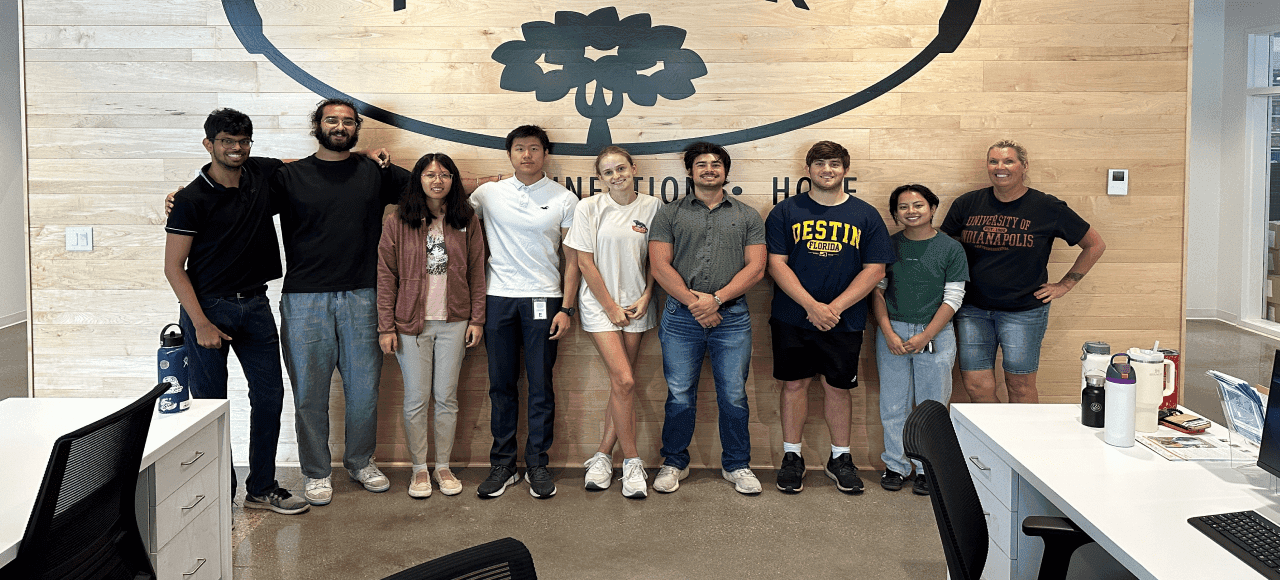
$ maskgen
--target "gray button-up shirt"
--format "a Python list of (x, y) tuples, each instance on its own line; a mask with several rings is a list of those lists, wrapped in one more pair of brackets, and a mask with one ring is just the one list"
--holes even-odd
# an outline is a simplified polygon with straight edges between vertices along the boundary
[(747, 245), (763, 245), (766, 241), (764, 222), (757, 210), (725, 193), (724, 201), (711, 210), (691, 192), (683, 197), (662, 207), (655, 217), (648, 240), (673, 244), (672, 265), (684, 280), (689, 289), (711, 294), (727, 285), (746, 264), (744, 252)]

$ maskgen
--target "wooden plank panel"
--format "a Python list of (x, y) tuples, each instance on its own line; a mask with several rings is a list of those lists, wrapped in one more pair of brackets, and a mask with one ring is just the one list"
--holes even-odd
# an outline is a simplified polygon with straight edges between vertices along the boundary
[(997, 64), (987, 64), (983, 71), (983, 90), (999, 92), (1094, 91), (1152, 91), (1171, 90), (1177, 92), (1185, 92), (1187, 69), (1183, 63), (1173, 62), (1151, 62), (1139, 67), (1120, 62), (1096, 62), (1004, 62)]
[(201, 92), (214, 93), (221, 90), (253, 91), (258, 89), (256, 63), (110, 62), (41, 62), (28, 64), (25, 68), (27, 92), (32, 93), (124, 92), (147, 86), (165, 87), (168, 92), (180, 93)]
[(1180, 46), (1187, 46), (1189, 26), (1185, 24), (1162, 24), (1158, 23), (1118, 24), (1089, 23), (1085, 24), (1045, 24), (1003, 23), (993, 25), (980, 25), (980, 46)]

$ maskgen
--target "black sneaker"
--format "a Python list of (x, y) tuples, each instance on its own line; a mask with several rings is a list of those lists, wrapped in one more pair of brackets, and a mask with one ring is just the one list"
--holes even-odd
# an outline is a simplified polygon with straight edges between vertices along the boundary
[(556, 488), (552, 474), (546, 466), (534, 466), (526, 469), (525, 476), (525, 480), (530, 484), (530, 495), (536, 498), (543, 499), (553, 497), (556, 493)]
[(923, 472), (916, 475), (912, 488), (912, 492), (917, 495), (926, 496), (930, 495), (931, 489), (927, 477)]
[(477, 488), (477, 495), (482, 498), (493, 498), (502, 495), (506, 488), (518, 482), (515, 469), (511, 467), (498, 465), (491, 468), (490, 474)]
[(883, 489), (890, 491), (900, 491), (904, 484), (904, 476), (890, 469), (886, 469), (881, 476), (880, 483)]
[(784, 493), (800, 493), (803, 489), (803, 479), (805, 475), (805, 464), (801, 455), (793, 452), (786, 452), (783, 457), (781, 467), (778, 472), (777, 479), (777, 488)]
[(826, 475), (833, 480), (840, 491), (850, 494), (858, 494), (862, 493), (864, 485), (858, 475), (858, 471), (851, 458), (850, 454), (844, 453), (837, 457), (831, 457), (827, 463), (825, 469)]

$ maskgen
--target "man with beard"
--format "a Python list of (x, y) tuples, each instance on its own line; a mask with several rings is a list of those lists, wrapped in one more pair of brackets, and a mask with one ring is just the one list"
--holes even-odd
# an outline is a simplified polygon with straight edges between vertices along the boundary
[[(238, 111), (222, 108), (207, 116), (203, 144), (212, 158), (192, 183), (175, 194), (166, 228), (165, 275), (181, 303), (180, 326), (188, 342), (186, 380), (193, 398), (227, 398), (227, 354), (233, 348), (248, 381), (250, 406), (249, 463), (244, 507), (272, 510), (286, 515), (307, 512), (309, 504), (280, 487), (274, 477), (283, 395), (278, 332), (265, 291), (267, 282), (282, 276), (267, 180), (281, 164), (281, 160), (249, 156), (253, 131), (250, 117)], [(233, 472), (231, 482), (233, 497), (237, 483)]]
[(342, 99), (328, 99), (319, 103), (312, 116), (312, 130), (320, 145), (314, 155), (282, 166), (272, 178), (272, 197), (281, 219), (287, 263), (280, 308), (284, 361), (292, 383), (296, 411), (295, 420), (301, 469), (307, 478), (304, 497), (312, 505), (327, 505), (332, 499), (331, 467), (332, 455), (329, 446), (329, 402), (331, 375), (336, 367), (341, 376), (345, 405), (345, 439), (343, 463), (351, 478), (372, 492), (385, 492), (391, 484), (373, 461), (377, 420), (377, 398), (383, 356), (378, 345), (376, 301), (376, 262), (384, 206), (395, 203), (408, 180), (409, 172), (393, 165), (383, 168), (370, 158), (352, 154), (363, 121), (352, 102)]
[(760, 494), (761, 485), (749, 467), (751, 443), (748, 428), (749, 412), (746, 388), (752, 350), (750, 313), (743, 294), (762, 278), (766, 265), (765, 228), (758, 210), (724, 193), (732, 159), (722, 146), (699, 141), (686, 148), (683, 160), (694, 190), (660, 209), (653, 221), (648, 245), (653, 278), (669, 293), (659, 330), (665, 378), (668, 384), (661, 453), (665, 460), (654, 481), (654, 489), (665, 494), (678, 490), (680, 480), (688, 475), (689, 447), (695, 426), (697, 388), (704, 358), (710, 355), (718, 405), (723, 477), (733, 483), (740, 494)]

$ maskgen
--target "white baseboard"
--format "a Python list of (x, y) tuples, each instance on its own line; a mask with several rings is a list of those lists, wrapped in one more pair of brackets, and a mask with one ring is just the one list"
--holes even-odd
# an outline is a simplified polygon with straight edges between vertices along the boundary
[(1217, 309), (1209, 308), (1203, 309), (1186, 309), (1185, 318), (1190, 319), (1220, 319), (1220, 314)]
[(6, 315), (0, 315), (0, 328), (3, 328), (17, 324), (22, 323), (27, 321), (27, 313), (23, 311), (18, 312)]

